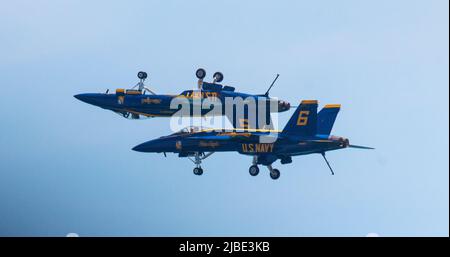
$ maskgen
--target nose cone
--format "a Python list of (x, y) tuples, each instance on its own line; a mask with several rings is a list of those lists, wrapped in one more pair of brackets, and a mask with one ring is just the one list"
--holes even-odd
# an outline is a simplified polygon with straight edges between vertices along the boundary
[(102, 98), (102, 94), (86, 93), (82, 94), (80, 94), (74, 95), (75, 98), (83, 102), (97, 106), (102, 106), (103, 104)]
[(147, 147), (147, 142), (145, 143), (143, 143), (136, 146), (132, 148), (133, 151), (142, 152), (147, 152), (146, 149), (147, 149), (146, 145)]
[(155, 139), (138, 145), (132, 148), (132, 150), (139, 152), (158, 152), (156, 153), (163, 152), (170, 152), (174, 151), (175, 142), (164, 140), (159, 139)]
[(78, 94), (73, 96), (75, 97), (75, 98), (79, 100), (84, 102), (89, 103), (90, 96), (89, 98), (89, 95), (91, 94)]

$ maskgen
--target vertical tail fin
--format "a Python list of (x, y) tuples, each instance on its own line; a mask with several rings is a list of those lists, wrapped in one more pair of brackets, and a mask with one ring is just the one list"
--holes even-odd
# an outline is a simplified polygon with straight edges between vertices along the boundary
[(330, 135), (333, 126), (341, 106), (338, 104), (328, 104), (330, 105), (325, 105), (323, 109), (318, 113), (317, 120), (317, 134), (326, 135)]
[(317, 114), (318, 100), (303, 100), (294, 113), (284, 128), (282, 134), (296, 135), (301, 136), (312, 136), (316, 135), (317, 131)]

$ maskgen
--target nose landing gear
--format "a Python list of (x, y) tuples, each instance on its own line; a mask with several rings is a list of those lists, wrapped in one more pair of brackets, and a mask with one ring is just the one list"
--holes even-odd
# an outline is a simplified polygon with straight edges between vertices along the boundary
[(193, 169), (193, 173), (196, 175), (200, 175), (199, 176), (203, 174), (203, 169), (199, 166), (200, 167), (196, 167)]
[(196, 152), (194, 156), (195, 157), (194, 161), (193, 161), (196, 166), (193, 170), (193, 172), (195, 175), (199, 175), (199, 176), (203, 174), (203, 170), (200, 165), (201, 165), (202, 160), (200, 156), (201, 154), (197, 152)]
[(203, 174), (203, 170), (201, 167), (202, 160), (206, 159), (208, 157), (214, 153), (215, 152), (210, 152), (206, 154), (202, 152), (195, 152), (194, 155), (194, 159), (192, 159), (189, 157), (188, 157), (196, 166), (193, 170), (193, 172), (194, 174), (199, 176)]

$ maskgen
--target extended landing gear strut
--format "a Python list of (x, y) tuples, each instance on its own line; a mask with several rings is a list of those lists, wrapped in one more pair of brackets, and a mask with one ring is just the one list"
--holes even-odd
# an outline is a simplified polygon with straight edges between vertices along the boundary
[(267, 166), (270, 172), (270, 177), (275, 180), (279, 178), (280, 176), (280, 171), (277, 169), (272, 168), (272, 165), (269, 165)]
[(259, 173), (259, 167), (257, 165), (257, 156), (253, 156), (253, 159), (252, 166), (249, 167), (249, 172), (251, 176), (257, 176)]
[(206, 154), (202, 152), (195, 152), (194, 157), (194, 159), (188, 157), (196, 166), (193, 170), (193, 172), (194, 174), (199, 176), (203, 174), (203, 169), (201, 168), (201, 164), (202, 160), (206, 159), (208, 157), (214, 153), (215, 152), (210, 152), (207, 154)]

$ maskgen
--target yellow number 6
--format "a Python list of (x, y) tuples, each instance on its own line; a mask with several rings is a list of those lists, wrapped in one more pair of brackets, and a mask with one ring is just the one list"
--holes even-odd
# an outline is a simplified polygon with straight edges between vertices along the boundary
[(297, 126), (303, 126), (307, 124), (308, 120), (308, 116), (310, 112), (308, 111), (300, 111), (297, 122)]

